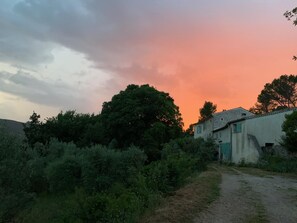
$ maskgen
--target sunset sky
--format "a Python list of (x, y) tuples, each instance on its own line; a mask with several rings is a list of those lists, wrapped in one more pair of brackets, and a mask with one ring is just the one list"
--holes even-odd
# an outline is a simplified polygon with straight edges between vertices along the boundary
[(200, 108), (205, 101), (211, 101), (218, 105), (218, 111), (241, 106), (248, 109), (254, 104), (265, 83), (269, 82), (283, 74), (297, 74), (297, 62), (291, 59), (297, 52), (297, 28), (283, 16), (284, 12), (297, 6), (297, 1), (287, 0), (154, 0), (1, 0), (0, 5), (0, 118), (27, 121), (33, 110), (44, 118), (57, 115), (61, 110), (75, 109), (79, 112), (96, 114), (100, 112), (102, 103), (110, 100), (113, 95), (124, 89), (129, 84), (150, 84), (159, 90), (170, 93), (179, 107), (186, 127), (191, 123), (197, 122)]

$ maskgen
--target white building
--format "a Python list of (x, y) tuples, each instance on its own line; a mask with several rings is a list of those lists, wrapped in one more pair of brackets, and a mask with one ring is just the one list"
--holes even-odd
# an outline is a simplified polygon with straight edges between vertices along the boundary
[(227, 110), (213, 114), (213, 116), (205, 121), (201, 122), (198, 122), (194, 127), (194, 138), (198, 138), (201, 137), (205, 139), (213, 136), (214, 131), (223, 127), (228, 123), (231, 121), (237, 120), (246, 117), (253, 116), (254, 114), (245, 109), (241, 107), (240, 107), (232, 109), (228, 110)]
[[(240, 118), (231, 120), (217, 128), (213, 128), (210, 130), (205, 129), (204, 132), (208, 132), (211, 131), (210, 137), (214, 138), (219, 145), (219, 155), (222, 160), (238, 163), (242, 161), (254, 163), (257, 162), (262, 153), (262, 149), (267, 146), (280, 145), (281, 137), (285, 134), (282, 130), (282, 125), (285, 119), (285, 115), (293, 112), (296, 108), (292, 109), (288, 109), (277, 111), (262, 115), (254, 115), (250, 112)], [(205, 135), (196, 133), (194, 136), (195, 138), (200, 137), (206, 138)], [(198, 131), (196, 128), (204, 124), (199, 122), (195, 127), (195, 132)], [(213, 119), (215, 119), (215, 114)], [(232, 110), (228, 110), (227, 112)]]

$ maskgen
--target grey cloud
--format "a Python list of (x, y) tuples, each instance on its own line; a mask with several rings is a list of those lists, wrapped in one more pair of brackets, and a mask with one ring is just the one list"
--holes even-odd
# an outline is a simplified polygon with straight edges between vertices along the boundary
[(77, 90), (73, 87), (69, 86), (63, 82), (54, 82), (42, 80), (36, 78), (30, 74), (19, 71), (16, 73), (0, 72), (0, 90), (3, 92), (9, 93), (20, 97), (32, 102), (51, 106), (63, 108), (65, 109), (81, 107), (88, 102), (88, 98), (84, 98), (78, 94)]
[[(8, 7), (1, 7), (0, 13), (0, 60), (6, 61), (13, 60), (32, 64), (45, 63), (52, 60), (51, 50), (57, 45), (62, 45), (84, 54), (100, 68), (111, 72), (116, 76), (126, 77), (133, 81), (140, 81), (146, 78), (139, 75), (127, 75), (127, 71), (132, 71), (137, 68), (133, 64), (138, 64), (141, 68), (150, 67), (155, 61), (162, 60), (160, 64), (169, 60), (178, 53), (187, 55), (190, 51), (194, 54), (189, 57), (199, 56), (203, 57), (200, 46), (206, 37), (213, 38), (214, 44), (219, 36), (212, 36), (212, 32), (218, 29), (226, 29), (225, 25), (220, 27), (220, 18), (228, 19), (234, 21), (234, 17), (243, 14), (247, 22), (247, 16), (254, 16), (252, 8), (246, 6), (251, 3), (239, 2), (235, 0), (217, 1), (213, 2), (205, 0), (125, 0), (62, 0), (19, 0), (14, 5), (10, 3)], [(168, 74), (161, 73), (157, 74), (165, 81)], [(188, 63), (178, 58), (172, 63)], [(160, 52), (168, 52), (161, 60)], [(246, 8), (249, 12), (242, 12), (242, 8)], [(8, 5), (8, 1), (4, 0), (3, 5)], [(252, 5), (259, 0), (251, 0)], [(238, 23), (243, 21), (238, 19)], [(182, 49), (179, 53), (177, 49)], [(138, 72), (143, 74), (147, 72)]]
[[(151, 54), (155, 53), (154, 44), (155, 46), (154, 38), (155, 32), (160, 32), (171, 38), (179, 38), (180, 34), (188, 35), (191, 31), (190, 26), (195, 27), (199, 22), (193, 20), (187, 15), (192, 15), (200, 14), (176, 0), (166, 1), (147, 1), (131, 0), (127, 1), (115, 0), (109, 1), (79, 0), (45, 0), (41, 1), (35, 0), (24, 0), (17, 3), (14, 7), (3, 12), (1, 20), (6, 22), (0, 25), (4, 32), (11, 32), (7, 35), (15, 38), (14, 43), (8, 45), (9, 39), (5, 39), (0, 43), (0, 47), (6, 45), (4, 52), (11, 51), (13, 55), (8, 55), (9, 59), (13, 57), (26, 59), (31, 60), (25, 62), (38, 63), (48, 60), (50, 57), (51, 43), (55, 43), (60, 44), (85, 54), (99, 66), (112, 65), (112, 64), (129, 65), (133, 63), (139, 63), (142, 55)], [(21, 52), (28, 52), (27, 57), (24, 56)], [(180, 26), (177, 33), (176, 26)], [(191, 0), (189, 3), (197, 4)], [(32, 45), (31, 49), (25, 48)], [(34, 58), (33, 55), (39, 55)], [(156, 29), (157, 26), (162, 28)], [(40, 61), (36, 60), (38, 57)]]

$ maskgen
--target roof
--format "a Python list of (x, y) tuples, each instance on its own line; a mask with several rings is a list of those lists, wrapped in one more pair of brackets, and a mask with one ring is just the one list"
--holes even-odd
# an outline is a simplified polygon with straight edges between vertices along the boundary
[(245, 109), (241, 107), (237, 107), (239, 108), (236, 108), (224, 111), (214, 114), (213, 129), (214, 130), (221, 128), (231, 121), (240, 119), (244, 117), (254, 116), (254, 114)]
[(297, 111), (297, 107), (293, 107), (295, 108), (289, 108), (278, 110), (264, 114), (250, 116), (244, 117), (231, 121), (230, 121), (223, 126), (219, 128), (213, 130), (213, 132), (216, 132), (221, 130), (227, 128), (230, 124), (238, 122), (245, 120), (253, 119), (258, 118), (264, 117), (277, 114), (286, 112), (291, 111)]
[(235, 107), (237, 108), (227, 109), (229, 110), (224, 110), (220, 112), (214, 113), (213, 116), (203, 121), (197, 121), (199, 122), (192, 124), (195, 125), (196, 125), (204, 123), (212, 118), (217, 117), (222, 117), (226, 119), (226, 120), (230, 120), (234, 118), (231, 117), (237, 116), (241, 116), (242, 112), (244, 112), (250, 115), (255, 115), (242, 107)]

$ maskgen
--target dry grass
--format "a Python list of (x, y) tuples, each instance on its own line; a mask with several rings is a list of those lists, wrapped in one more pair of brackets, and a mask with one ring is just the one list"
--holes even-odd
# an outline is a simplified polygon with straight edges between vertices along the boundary
[(191, 222), (200, 211), (208, 207), (210, 203), (216, 199), (219, 195), (219, 185), (221, 181), (221, 175), (218, 171), (214, 170), (209, 170), (202, 173), (198, 176), (192, 179), (190, 183), (176, 191), (177, 192), (173, 195), (164, 199), (160, 207), (156, 209), (153, 213), (146, 214), (139, 222), (148, 223), (166, 223)]

